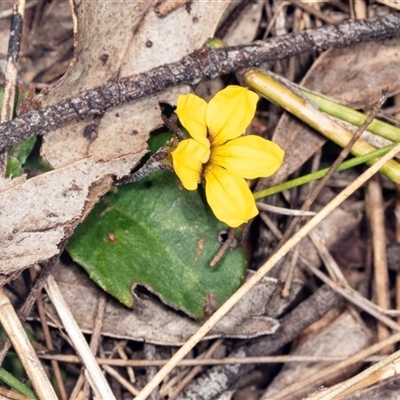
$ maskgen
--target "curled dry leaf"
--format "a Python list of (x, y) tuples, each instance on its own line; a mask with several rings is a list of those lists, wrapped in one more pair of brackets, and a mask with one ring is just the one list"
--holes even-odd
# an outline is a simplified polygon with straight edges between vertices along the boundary
[[(149, 132), (162, 124), (158, 102), (174, 103), (178, 93), (187, 92), (189, 88), (178, 88), (133, 104), (126, 104), (88, 120), (83, 120), (50, 133), (45, 139), (42, 154), (55, 170), (24, 182), (0, 181), (0, 186), (4, 191), (0, 192), (0, 273), (7, 274), (44, 260), (58, 253), (58, 245), (71, 235), (74, 229), (104, 193), (110, 189), (113, 176), (120, 177), (129, 173), (145, 153)], [(111, 79), (147, 70), (164, 63), (174, 62), (203, 45), (207, 38), (212, 36), (217, 23), (229, 1), (209, 2), (193, 1), (189, 7), (177, 8), (160, 20), (154, 9), (156, 1), (140, 2), (124, 1), (112, 2), (96, 1), (75, 2), (75, 10), (78, 24), (76, 58), (69, 74), (57, 85), (41, 97), (42, 105), (53, 104), (77, 94), (81, 91), (100, 85)]]
[(58, 253), (58, 245), (65, 239), (69, 237), (75, 228), (99, 199), (111, 186), (113, 176), (123, 176), (129, 173), (132, 164), (137, 161), (143, 153), (142, 149), (137, 154), (128, 156), (106, 163), (96, 163), (91, 159), (82, 160), (62, 168), (39, 176), (15, 185), (0, 193), (0, 273), (6, 275), (38, 262), (45, 260)]

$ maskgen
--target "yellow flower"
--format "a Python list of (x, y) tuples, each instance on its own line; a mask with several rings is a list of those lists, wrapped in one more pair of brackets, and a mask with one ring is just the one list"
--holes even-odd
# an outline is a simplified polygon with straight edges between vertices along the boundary
[(198, 96), (191, 94), (179, 96), (176, 111), (180, 121), (192, 138), (182, 140), (172, 153), (173, 167), (186, 190), (195, 190), (203, 177), (205, 181), (206, 198), (212, 210), (217, 218), (232, 227), (236, 227), (246, 222), (258, 213), (253, 196), (245, 180), (270, 176), (276, 172), (283, 162), (284, 152), (279, 146), (272, 142), (255, 135), (241, 136), (254, 116), (258, 99), (257, 94), (239, 86), (228, 86), (213, 97), (208, 104)]

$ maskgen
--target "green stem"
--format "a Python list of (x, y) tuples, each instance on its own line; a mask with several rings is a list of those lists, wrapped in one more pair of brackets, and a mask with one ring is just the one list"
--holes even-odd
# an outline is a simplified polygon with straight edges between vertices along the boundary
[[(329, 168), (326, 168), (310, 174), (308, 174), (303, 176), (283, 183), (263, 190), (255, 193), (253, 195), (256, 200), (279, 193), (286, 190), (309, 183), (309, 182), (323, 178), (329, 170)], [(361, 164), (370, 162), (382, 156), (390, 150), (396, 145), (393, 144), (374, 151), (362, 156), (356, 157), (344, 162), (340, 165), (336, 171), (339, 172), (353, 167)]]
[[(319, 109), (321, 111), (356, 126), (361, 126), (364, 122), (366, 118), (366, 115), (349, 107), (343, 105), (324, 96), (315, 93), (303, 88), (299, 88), (303, 94), (313, 102)], [(400, 142), (400, 128), (394, 126), (378, 119), (374, 119), (368, 127), (367, 130), (371, 132), (394, 142)]]
[[(264, 97), (274, 102), (279, 105), (340, 146), (345, 147), (352, 137), (353, 134), (309, 103), (303, 98), (287, 87), (270, 76), (266, 73), (256, 70), (248, 70), (243, 73), (242, 77), (245, 84), (258, 92)], [(381, 172), (383, 173), (396, 183), (400, 185), (400, 164), (392, 159), (385, 166), (381, 168)], [(359, 139), (352, 148), (351, 153), (357, 156), (361, 156), (371, 152), (376, 149), (364, 140)]]

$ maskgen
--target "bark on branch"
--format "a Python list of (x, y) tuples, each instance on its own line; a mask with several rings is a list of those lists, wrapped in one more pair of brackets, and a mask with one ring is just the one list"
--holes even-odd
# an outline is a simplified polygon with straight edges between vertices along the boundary
[(91, 116), (101, 114), (108, 108), (144, 97), (178, 85), (186, 84), (193, 85), (203, 80), (212, 79), (222, 75), (231, 73), (239, 69), (258, 65), (263, 62), (277, 60), (307, 52), (320, 51), (330, 48), (350, 45), (360, 42), (386, 39), (400, 36), (400, 14), (391, 14), (384, 17), (379, 17), (290, 34), (286, 36), (273, 38), (265, 42), (259, 41), (249, 45), (216, 49), (203, 48), (185, 57), (179, 62), (161, 66), (144, 73), (123, 78), (115, 82), (109, 82), (96, 88), (83, 92), (77, 97), (69, 98), (55, 105), (32, 111), (11, 121), (0, 125), (0, 150), (33, 136), (42, 135), (65, 124)]

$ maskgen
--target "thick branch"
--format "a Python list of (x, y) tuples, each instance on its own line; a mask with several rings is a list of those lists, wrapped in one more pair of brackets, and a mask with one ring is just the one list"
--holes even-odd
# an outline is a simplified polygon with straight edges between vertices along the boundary
[(193, 85), (203, 80), (212, 79), (225, 74), (231, 73), (239, 69), (257, 65), (263, 62), (276, 60), (308, 52), (325, 50), (329, 48), (349, 45), (360, 42), (385, 39), (400, 36), (400, 14), (391, 14), (384, 17), (379, 17), (290, 34), (286, 36), (273, 38), (265, 42), (258, 41), (250, 45), (217, 49), (209, 49), (203, 48), (185, 57), (179, 62), (158, 67), (148, 72), (123, 78), (116, 82), (109, 82), (99, 87), (83, 92), (77, 97), (67, 99), (55, 105), (32, 111), (7, 123), (0, 125), (0, 150), (33, 136), (44, 134), (70, 122), (103, 113), (106, 109), (156, 93), (174, 86), (185, 84)]

